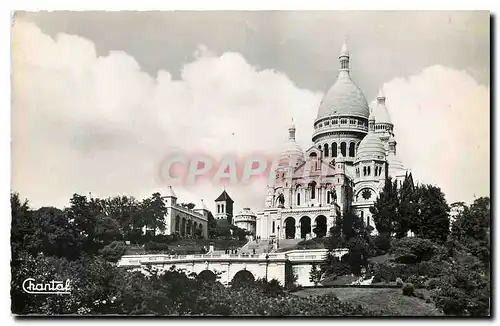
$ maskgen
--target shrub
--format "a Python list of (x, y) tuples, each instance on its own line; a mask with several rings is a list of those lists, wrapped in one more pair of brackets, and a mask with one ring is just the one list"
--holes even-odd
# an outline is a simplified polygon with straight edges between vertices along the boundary
[(102, 248), (99, 252), (102, 257), (106, 260), (112, 262), (117, 262), (125, 253), (127, 249), (127, 246), (124, 242), (120, 241), (113, 241), (108, 245)]
[(414, 293), (416, 297), (422, 300), (425, 300), (426, 299), (424, 295), (421, 291), (415, 291), (415, 293)]
[(169, 249), (169, 245), (165, 243), (153, 242), (149, 242), (145, 244), (145, 250), (148, 251), (168, 251)]
[(379, 234), (373, 237), (373, 241), (376, 251), (376, 256), (382, 255), (386, 254), (389, 250), (391, 246), (391, 238), (389, 234), (385, 233), (381, 234)]
[(427, 239), (422, 239), (414, 237), (406, 237), (408, 238), (394, 239), (391, 244), (391, 248), (389, 252), (394, 255), (394, 260), (398, 263), (408, 264), (412, 264), (431, 259), (438, 247), (431, 241)]
[(402, 291), (403, 295), (409, 296), (413, 296), (415, 291), (414, 286), (412, 283), (405, 283), (402, 288)]

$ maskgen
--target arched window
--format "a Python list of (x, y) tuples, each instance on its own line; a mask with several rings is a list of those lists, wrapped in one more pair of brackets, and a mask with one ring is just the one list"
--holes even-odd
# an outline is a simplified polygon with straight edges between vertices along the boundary
[(272, 232), (274, 235), (275, 231), (275, 221), (273, 221), (272, 226)]
[(346, 151), (347, 147), (345, 142), (342, 142), (341, 145), (341, 152), (342, 156), (346, 157)]
[(355, 157), (355, 143), (353, 142), (351, 142), (349, 146), (349, 156), (351, 157)]
[(327, 157), (329, 156), (329, 148), (328, 144), (325, 144), (324, 147), (324, 156)]
[(335, 141), (332, 145), (332, 157), (337, 157), (337, 144)]
[(370, 176), (371, 171), (369, 170), (371, 170), (369, 165), (367, 168), (367, 175)]
[(363, 176), (366, 176), (367, 172), (366, 167), (363, 167)]
[(314, 182), (311, 182), (310, 187), (311, 185), (311, 199), (315, 199), (316, 191), (316, 182), (312, 181)]
[(297, 195), (297, 206), (300, 206), (300, 192), (298, 192)]

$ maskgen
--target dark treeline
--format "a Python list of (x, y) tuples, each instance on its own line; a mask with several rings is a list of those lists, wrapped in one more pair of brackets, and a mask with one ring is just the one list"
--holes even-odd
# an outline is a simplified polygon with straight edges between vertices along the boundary
[[(450, 226), (450, 209), (440, 188), (430, 185), (413, 186), (412, 182), (407, 178), (401, 185), (388, 179), (374, 206), (371, 210), (378, 234), (374, 236), (370, 235), (372, 228), (368, 226), (353, 212), (348, 212), (330, 231), (330, 236), (325, 239), (325, 246), (331, 251), (321, 268), (323, 273), (318, 275), (317, 271), (310, 277), (317, 282), (322, 276), (331, 279), (344, 275), (355, 275), (367, 278), (373, 277), (373, 282), (398, 282), (406, 292), (413, 294), (416, 287), (425, 287), (430, 291), (431, 301), (446, 314), (464, 316), (488, 316), (490, 312), (490, 222), (491, 218), (490, 199), (486, 197), (478, 198), (469, 207), (462, 203), (454, 203), (454, 207), (462, 208)], [(332, 250), (337, 248), (347, 248), (349, 252), (339, 259), (335, 257)], [(372, 257), (384, 258), (378, 260)]]
[[(187, 275), (181, 270), (172, 269), (163, 273), (153, 270), (143, 273), (130, 271), (117, 267), (116, 262), (122, 254), (125, 238), (140, 244), (142, 237), (161, 237), (154, 234), (142, 234), (142, 227), (147, 226), (161, 230), (164, 226), (164, 207), (158, 193), (140, 203), (129, 197), (120, 197), (103, 200), (74, 195), (70, 207), (63, 210), (51, 207), (31, 210), (27, 201), (21, 201), (18, 194), (11, 194), (12, 218), (11, 240), (12, 246), (11, 275), (11, 309), (14, 314), (27, 315), (33, 314), (52, 315), (68, 314), (73, 315), (250, 315), (273, 316), (296, 315), (313, 316), (336, 315), (366, 315), (371, 314), (362, 309), (340, 301), (332, 295), (313, 298), (301, 298), (291, 295), (288, 290), (296, 288), (294, 284), (295, 276), (288, 265), (287, 272), (289, 282), (284, 287), (275, 280), (250, 280), (238, 282), (234, 280), (231, 287), (225, 287), (219, 282), (194, 275)], [(71, 295), (28, 294), (22, 288), (22, 282), (28, 278), (34, 278), (38, 284), (47, 282), (71, 280)], [(227, 239), (235, 236), (229, 225), (210, 222), (209, 232), (216, 238)]]

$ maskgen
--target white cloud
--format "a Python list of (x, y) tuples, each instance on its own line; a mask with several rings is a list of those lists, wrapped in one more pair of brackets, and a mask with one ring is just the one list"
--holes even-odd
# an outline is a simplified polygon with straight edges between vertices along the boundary
[(406, 78), (396, 78), (385, 84), (384, 89), (387, 99), (387, 103), (395, 129), (398, 152), (407, 166), (411, 168), (417, 181), (439, 185), (445, 193), (449, 203), (457, 201), (472, 201), (475, 196), (490, 196), (490, 117), (489, 88), (476, 82), (467, 72), (437, 65), (424, 69), (420, 74)]
[[(202, 45), (195, 51), (193, 61), (185, 64), (179, 80), (174, 80), (168, 71), (160, 71), (153, 77), (142, 71), (135, 59), (123, 52), (113, 52), (104, 57), (97, 57), (93, 43), (80, 37), (62, 34), (52, 39), (31, 23), (17, 22), (13, 30), (13, 83), (12, 144), (13, 188), (36, 205), (65, 205), (73, 193), (91, 193), (101, 197), (125, 194), (141, 198), (165, 189), (166, 185), (160, 178), (161, 162), (172, 149), (181, 148), (187, 151), (204, 151), (218, 158), (226, 153), (250, 154), (254, 151), (277, 151), (287, 137), (287, 128), (293, 116), (297, 129), (297, 139), (304, 150), (309, 147), (318, 105), (323, 94), (299, 88), (283, 73), (270, 70), (259, 70), (252, 66), (238, 53), (215, 54)], [(445, 191), (450, 201), (471, 199), (472, 195), (489, 195), (489, 89), (479, 85), (464, 72), (436, 66), (408, 79), (396, 79), (384, 85), (388, 105), (396, 130), (399, 153), (419, 181), (438, 184)], [(226, 186), (238, 209), (247, 205), (258, 211), (265, 200), (265, 179), (247, 186)], [(204, 182), (193, 187), (175, 190), (181, 201), (194, 201), (202, 197), (210, 208), (223, 187)]]
[[(239, 53), (227, 53), (216, 55), (203, 46), (196, 50), (194, 61), (185, 64), (180, 80), (173, 80), (169, 72), (160, 70), (155, 78), (143, 72), (132, 57), (122, 52), (113, 52), (104, 57), (97, 57), (93, 43), (80, 37), (62, 34), (52, 39), (31, 23), (17, 22), (13, 32), (13, 189), (30, 199), (33, 205), (65, 205), (74, 192), (104, 197), (119, 194), (128, 194), (143, 197), (166, 187), (160, 178), (161, 162), (173, 148), (181, 148), (187, 151), (204, 151), (217, 158), (228, 152), (248, 154), (254, 151), (276, 151), (287, 138), (287, 128), (293, 116), (297, 122), (299, 142), (306, 148), (312, 133), (312, 123), (321, 94), (297, 88), (284, 74), (269, 70), (259, 70), (249, 65)], [(245, 206), (259, 207), (264, 200), (266, 182), (262, 181), (246, 186), (227, 186), (238, 207)], [(181, 201), (197, 201), (202, 197), (209, 206), (222, 190), (222, 186), (204, 183), (187, 189), (175, 189)]]

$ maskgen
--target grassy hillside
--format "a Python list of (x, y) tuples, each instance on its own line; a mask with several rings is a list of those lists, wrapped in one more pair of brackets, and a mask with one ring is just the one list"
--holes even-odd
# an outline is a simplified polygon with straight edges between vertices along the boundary
[[(334, 293), (340, 300), (357, 305), (358, 304), (364, 308), (384, 315), (399, 316), (439, 316), (444, 315), (431, 303), (427, 303), (423, 300), (415, 297), (410, 297), (402, 295), (401, 289), (353, 288), (312, 288), (301, 290), (293, 294), (303, 297), (323, 295), (330, 293)], [(424, 291), (420, 289), (417, 291), (422, 291), (426, 298), (430, 296)]]

